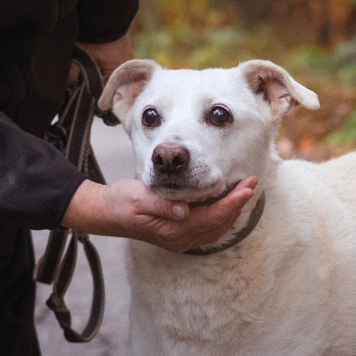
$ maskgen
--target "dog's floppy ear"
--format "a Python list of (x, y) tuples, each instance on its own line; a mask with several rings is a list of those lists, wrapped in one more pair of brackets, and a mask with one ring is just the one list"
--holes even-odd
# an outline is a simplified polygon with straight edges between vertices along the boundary
[(130, 60), (121, 65), (113, 72), (108, 81), (98, 102), (99, 109), (106, 110), (111, 108), (114, 104), (119, 103), (119, 105), (115, 105), (115, 113), (119, 118), (120, 120), (123, 119), (128, 110), (134, 102), (137, 97), (142, 91), (156, 69), (161, 67), (154, 60)]
[(270, 104), (272, 111), (272, 116), (273, 120), (277, 120), (281, 118), (291, 110), (294, 106), (301, 105), (310, 110), (316, 110), (320, 108), (320, 106), (317, 94), (298, 83), (282, 68), (269, 61), (261, 60), (252, 60), (240, 64), (239, 66), (242, 70), (251, 90), (256, 94), (262, 94), (263, 99)]

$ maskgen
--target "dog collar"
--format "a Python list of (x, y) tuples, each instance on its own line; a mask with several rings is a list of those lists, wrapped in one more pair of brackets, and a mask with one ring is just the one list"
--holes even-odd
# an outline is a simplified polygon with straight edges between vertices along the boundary
[(254, 229), (258, 223), (263, 213), (265, 205), (265, 195), (264, 190), (260, 197), (247, 222), (246, 226), (236, 233), (235, 233), (233, 238), (229, 241), (219, 246), (214, 246), (205, 248), (199, 247), (195, 247), (184, 252), (184, 254), (191, 255), (208, 255), (223, 251), (237, 244), (246, 238)]

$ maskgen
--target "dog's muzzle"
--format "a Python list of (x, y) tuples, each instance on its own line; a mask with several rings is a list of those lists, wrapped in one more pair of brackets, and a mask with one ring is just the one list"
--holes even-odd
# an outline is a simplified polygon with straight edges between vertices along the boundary
[[(168, 142), (157, 145), (152, 154), (151, 158), (153, 165), (153, 178), (151, 188), (160, 188), (172, 190), (179, 190), (192, 188), (192, 184), (188, 178), (190, 161), (190, 152), (183, 145), (171, 142)], [(195, 247), (185, 252), (185, 254), (192, 255), (207, 255), (223, 251), (237, 244), (247, 237), (251, 233), (258, 223), (263, 213), (265, 202), (265, 194), (263, 191), (258, 201), (250, 216), (246, 226), (241, 230), (234, 234), (233, 238), (229, 241), (223, 244), (216, 246)], [(192, 208), (205, 205), (209, 205), (227, 195), (237, 183), (225, 191), (219, 197), (210, 198), (203, 202), (195, 203), (191, 203), (190, 206)]]

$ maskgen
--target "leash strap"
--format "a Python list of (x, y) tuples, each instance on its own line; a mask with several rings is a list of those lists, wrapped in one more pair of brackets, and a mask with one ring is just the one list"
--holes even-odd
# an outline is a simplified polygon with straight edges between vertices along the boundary
[[(53, 283), (53, 291), (47, 302), (48, 307), (53, 310), (60, 325), (64, 331), (65, 338), (71, 342), (88, 342), (96, 335), (102, 322), (104, 312), (105, 296), (104, 281), (100, 259), (96, 249), (89, 239), (88, 234), (61, 228), (50, 232), (49, 240), (44, 254), (39, 261), (35, 273), (37, 282), (49, 284)], [(106, 124), (112, 126), (119, 123), (115, 116), (110, 113), (103, 113), (97, 108), (96, 103), (103, 89), (104, 84), (100, 69), (94, 60), (82, 49), (75, 47), (72, 60), (80, 67), (80, 76), (76, 88), (68, 93), (64, 107), (59, 116), (58, 120), (49, 128), (45, 138), (54, 145), (81, 171), (87, 174), (92, 181), (105, 184), (105, 180), (101, 172), (90, 143), (90, 133), (94, 116), (100, 116)], [(93, 297), (90, 315), (84, 330), (80, 333), (72, 329), (70, 311), (65, 304), (64, 297), (72, 279), (76, 263), (78, 248), (78, 241), (82, 244), (88, 261), (93, 278)], [(71, 240), (66, 250), (65, 245), (70, 234)]]
[[(53, 310), (60, 325), (63, 328), (65, 337), (69, 342), (88, 342), (96, 335), (101, 325), (104, 311), (105, 296), (104, 287), (104, 281), (102, 273), (100, 258), (94, 246), (90, 241), (88, 235), (79, 233), (74, 231), (66, 253), (60, 266), (59, 272), (54, 281), (53, 292), (47, 302), (48, 307)], [(83, 243), (85, 254), (88, 260), (94, 283), (94, 290), (89, 320), (83, 331), (80, 334), (71, 327), (71, 313), (65, 304), (64, 297), (67, 290), (71, 282), (75, 268), (78, 249), (78, 240)]]

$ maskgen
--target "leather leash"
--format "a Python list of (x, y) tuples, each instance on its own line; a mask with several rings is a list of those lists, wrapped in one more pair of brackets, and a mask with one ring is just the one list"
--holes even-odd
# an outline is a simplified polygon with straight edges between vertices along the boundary
[[(53, 284), (53, 291), (47, 302), (48, 307), (53, 310), (58, 321), (64, 332), (65, 338), (71, 342), (88, 342), (96, 335), (102, 322), (104, 312), (105, 296), (104, 281), (100, 259), (97, 251), (89, 239), (88, 234), (61, 228), (50, 232), (49, 240), (44, 254), (39, 261), (36, 267), (35, 276), (36, 281), (48, 284)], [(112, 126), (120, 123), (111, 112), (103, 113), (95, 106), (104, 86), (104, 82), (99, 68), (95, 61), (82, 49), (75, 47), (72, 60), (80, 67), (80, 74), (76, 88), (68, 93), (65, 104), (56, 122), (48, 130), (45, 138), (59, 149), (65, 156), (70, 161), (81, 171), (88, 175), (90, 179), (96, 182), (105, 184), (105, 181), (93, 152), (90, 142), (90, 133), (94, 116), (100, 116), (106, 124)], [(93, 295), (90, 315), (84, 330), (80, 333), (72, 329), (71, 314), (65, 303), (64, 298), (72, 279), (76, 263), (78, 248), (78, 241), (82, 243), (90, 268), (93, 278)], [(65, 252), (66, 243), (69, 235), (71, 235), (71, 240)]]

